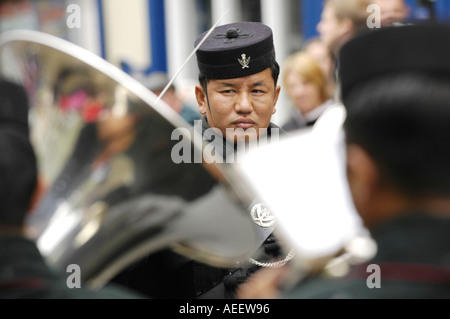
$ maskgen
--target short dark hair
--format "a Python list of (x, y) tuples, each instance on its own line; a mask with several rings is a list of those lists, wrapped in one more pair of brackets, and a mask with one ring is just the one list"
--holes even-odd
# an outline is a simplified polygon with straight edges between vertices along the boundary
[[(274, 82), (275, 86), (277, 85), (280, 73), (280, 67), (278, 63), (278, 62), (275, 61), (271, 66), (270, 68)], [(211, 79), (206, 78), (206, 76), (200, 72), (199, 75), (199, 82), (203, 89), (206, 90), (206, 86)]]
[(345, 102), (347, 116), (344, 125), (347, 144), (356, 144), (364, 148), (373, 159), (380, 171), (383, 180), (409, 196), (422, 196), (446, 197), (450, 196), (450, 130), (448, 129), (450, 121), (450, 78), (433, 74), (393, 73), (379, 77), (353, 88)]

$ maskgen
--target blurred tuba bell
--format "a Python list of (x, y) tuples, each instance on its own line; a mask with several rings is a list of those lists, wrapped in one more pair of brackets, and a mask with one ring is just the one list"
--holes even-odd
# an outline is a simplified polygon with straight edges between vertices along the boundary
[[(101, 287), (128, 266), (150, 253), (169, 247), (189, 257), (214, 266), (226, 267), (234, 265), (236, 261), (247, 260), (257, 248), (257, 235), (247, 209), (252, 201), (251, 195), (240, 185), (238, 173), (228, 166), (209, 162), (202, 153), (203, 141), (197, 142), (193, 137), (193, 128), (176, 113), (142, 85), (116, 67), (92, 53), (66, 40), (36, 31), (17, 30), (1, 33), (0, 38), (0, 75), (25, 87), (29, 101), (30, 136), (38, 158), (40, 197), (30, 214), (27, 223), (30, 238), (35, 239), (39, 248), (50, 264), (64, 272), (71, 263), (80, 266), (83, 283), (95, 288)], [(173, 149), (180, 139), (190, 147), (192, 161), (173, 161)], [(180, 136), (174, 141), (172, 136)]]

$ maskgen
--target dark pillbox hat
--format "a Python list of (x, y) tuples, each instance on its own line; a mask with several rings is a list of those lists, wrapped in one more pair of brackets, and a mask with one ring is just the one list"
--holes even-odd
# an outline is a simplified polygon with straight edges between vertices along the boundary
[[(214, 30), (196, 52), (199, 71), (205, 76), (210, 79), (226, 79), (242, 77), (258, 73), (272, 66), (275, 62), (275, 51), (273, 41), (273, 36), (271, 28), (261, 23), (255, 22), (242, 22), (228, 24), (216, 27)], [(207, 33), (207, 31), (199, 36), (195, 42), (195, 48), (197, 46)]]
[(450, 26), (446, 25), (426, 24), (418, 24), (384, 28), (368, 31), (352, 39), (341, 48), (339, 59), (339, 73), (341, 84), (342, 99), (344, 103), (354, 88), (377, 77), (385, 75), (408, 72), (415, 72), (442, 75), (450, 77)]

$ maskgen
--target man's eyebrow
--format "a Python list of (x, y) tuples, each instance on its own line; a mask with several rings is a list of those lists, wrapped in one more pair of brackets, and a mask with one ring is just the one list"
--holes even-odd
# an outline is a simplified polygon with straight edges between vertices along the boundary
[[(234, 87), (238, 86), (237, 84), (229, 82), (219, 82), (219, 86), (224, 87)], [(265, 81), (263, 80), (250, 84), (250, 87), (253, 87), (265, 85)]]
[(221, 86), (228, 87), (234, 87), (237, 85), (229, 82), (219, 82), (220, 87)]
[(256, 82), (251, 85), (253, 87), (257, 86), (261, 86), (265, 84), (265, 81), (264, 80)]

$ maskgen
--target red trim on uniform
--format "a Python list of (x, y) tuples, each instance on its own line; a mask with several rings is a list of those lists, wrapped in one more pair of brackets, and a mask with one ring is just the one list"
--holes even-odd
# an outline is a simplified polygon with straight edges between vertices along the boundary
[[(378, 263), (374, 262), (373, 264), (380, 266), (380, 272), (381, 280), (414, 282), (419, 283), (442, 284), (450, 284), (450, 267), (411, 263)], [(367, 271), (367, 267), (371, 264), (367, 263), (352, 267), (347, 277), (350, 278), (366, 278), (373, 272)]]
[(0, 289), (29, 289), (38, 288), (43, 286), (43, 280), (40, 278), (30, 278), (28, 279), (16, 280), (12, 281), (2, 282), (0, 284)]

